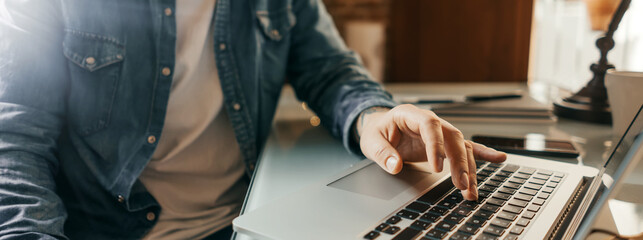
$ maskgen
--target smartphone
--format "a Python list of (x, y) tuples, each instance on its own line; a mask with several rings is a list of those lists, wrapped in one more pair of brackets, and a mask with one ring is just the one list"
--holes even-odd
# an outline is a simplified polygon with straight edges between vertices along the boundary
[(571, 142), (567, 141), (545, 139), (542, 135), (527, 136), (523, 138), (493, 136), (473, 135), (472, 141), (476, 142), (503, 152), (525, 155), (536, 156), (561, 157), (566, 158), (578, 158), (579, 153)]

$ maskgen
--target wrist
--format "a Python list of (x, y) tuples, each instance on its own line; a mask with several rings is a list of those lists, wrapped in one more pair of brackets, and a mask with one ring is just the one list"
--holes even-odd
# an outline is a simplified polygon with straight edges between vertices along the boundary
[(375, 106), (375, 107), (368, 108), (361, 112), (357, 118), (354, 125), (353, 126), (353, 135), (355, 140), (359, 143), (361, 134), (363, 131), (364, 126), (366, 126), (368, 122), (372, 120), (374, 118), (376, 118), (376, 116), (384, 114), (390, 110), (392, 108), (386, 107)]

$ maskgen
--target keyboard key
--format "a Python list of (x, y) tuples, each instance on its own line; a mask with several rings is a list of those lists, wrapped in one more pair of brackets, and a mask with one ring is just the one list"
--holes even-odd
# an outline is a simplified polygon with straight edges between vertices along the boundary
[(499, 238), (496, 236), (485, 234), (481, 234), (480, 236), (475, 239), (478, 240), (496, 240)]
[(563, 173), (557, 172), (553, 174), (554, 177), (558, 177), (561, 178), (565, 175)]
[(517, 221), (516, 225), (520, 226), (525, 227), (529, 224), (530, 220), (525, 218), (521, 218)]
[(450, 195), (446, 197), (446, 200), (457, 203), (462, 202), (463, 199), (464, 201), (464, 196), (463, 198), (461, 193), (460, 195), (460, 191), (456, 191), (456, 192), (449, 194)]
[(503, 164), (497, 163), (489, 163), (489, 167), (498, 168), (502, 167)]
[(553, 192), (554, 188), (548, 187), (546, 187), (542, 189), (542, 192), (546, 193), (550, 193)]
[(504, 205), (505, 201), (503, 200), (502, 200), (495, 198), (491, 198), (486, 202), (489, 204), (491, 204), (495, 205), (500, 206)]
[(490, 219), (493, 215), (493, 213), (485, 211), (479, 211), (474, 214), (474, 217), (480, 218), (485, 220), (485, 221)]
[(431, 224), (431, 223), (426, 222), (418, 220), (414, 222), (411, 225), (412, 228), (415, 228), (420, 230), (424, 230), (428, 229)]
[(525, 180), (530, 178), (530, 175), (522, 173), (516, 173), (518, 174), (514, 174), (513, 178), (514, 176), (514, 178), (525, 179)]
[(523, 208), (527, 206), (528, 204), (528, 202), (526, 201), (515, 199), (513, 199), (508, 202), (509, 205), (517, 206)]
[(383, 232), (389, 234), (394, 234), (400, 231), (401, 229), (400, 227), (396, 226), (390, 226), (390, 227), (384, 230)]
[(508, 235), (503, 239), (506, 240), (518, 240), (518, 235), (510, 234)]
[(491, 192), (485, 191), (479, 191), (478, 196), (480, 199), (484, 199), (489, 197), (491, 194)]
[(529, 183), (533, 183), (539, 185), (543, 185), (547, 182), (546, 181), (538, 179), (535, 179), (533, 178), (529, 180)]
[(479, 203), (474, 201), (465, 201), (459, 205), (462, 207), (466, 207), (464, 208), (472, 209), (472, 210), (477, 208), (479, 205)]
[(368, 239), (370, 240), (375, 239), (381, 234), (375, 231), (372, 231), (370, 232), (364, 236), (364, 239)]
[(486, 177), (478, 175), (476, 178), (478, 182), (478, 184), (479, 184), (485, 180), (486, 180)]
[(548, 183), (545, 185), (548, 187), (556, 188), (558, 184), (559, 183), (555, 183), (552, 182)]
[(426, 213), (421, 216), (420, 219), (429, 222), (436, 222), (436, 221), (440, 216), (434, 214), (429, 212), (430, 213)]
[(465, 225), (461, 227), (460, 227), (458, 231), (472, 235), (475, 235), (478, 231), (479, 229), (480, 228), (472, 225)]
[(470, 235), (458, 232), (456, 232), (456, 233), (452, 235), (449, 239), (452, 240), (467, 240), (471, 239), (471, 237)]
[(406, 228), (396, 236), (392, 239), (395, 240), (412, 240), (416, 238), (421, 232), (421, 231), (416, 229), (410, 228)]
[(525, 194), (533, 196), (537, 194), (538, 192), (539, 191), (532, 189), (524, 188), (519, 191), (519, 192)]
[(430, 205), (421, 202), (417, 202), (417, 201), (410, 204), (405, 208), (408, 209), (421, 213), (424, 212), (430, 208)]
[(444, 221), (442, 221), (436, 225), (436, 228), (439, 228), (443, 230), (444, 231), (448, 232), (452, 230), (455, 226), (455, 224), (442, 220)]
[(476, 174), (479, 175), (487, 177), (491, 176), (493, 173), (493, 171), (487, 171), (486, 169), (482, 169), (481, 171)]
[(532, 204), (528, 206), (527, 209), (528, 211), (537, 212), (540, 208), (540, 206), (533, 204)]
[(408, 219), (413, 220), (419, 216), (419, 213), (413, 212), (404, 209), (397, 213), (397, 216)]
[(471, 210), (472, 209), (464, 207), (461, 203), (460, 207), (456, 208), (453, 212), (454, 213), (459, 214), (457, 215), (468, 216), (471, 212)]
[(434, 207), (430, 209), (429, 212), (437, 215), (442, 216), (448, 211), (448, 209), (441, 207)]
[(401, 218), (397, 216), (394, 216), (390, 217), (387, 221), (386, 219), (386, 223), (390, 224), (394, 224), (398, 223), (401, 219)]
[(508, 182), (504, 184), (504, 186), (510, 188), (515, 189), (519, 189), (521, 185), (522, 184), (519, 184), (511, 182)]
[(485, 184), (481, 186), (480, 185), (479, 190), (485, 191), (492, 192), (497, 188), (494, 186), (489, 184)]
[(486, 164), (486, 162), (477, 160), (475, 161), (476, 167), (477, 168), (479, 168)]
[(522, 216), (523, 218), (530, 219), (534, 219), (532, 218), (536, 215), (535, 214), (534, 212), (530, 212), (529, 211), (525, 212)]
[(538, 174), (541, 174), (550, 176), (554, 173), (552, 171), (546, 170), (540, 170), (539, 169)]
[(447, 221), (456, 224), (460, 223), (464, 218), (464, 216), (452, 213), (445, 217), (443, 221)]
[(489, 227), (485, 228), (483, 232), (492, 235), (497, 236), (501, 236), (504, 232), (505, 230), (502, 228), (497, 227), (493, 226), (487, 226)]
[(515, 200), (516, 199), (527, 201), (531, 201), (532, 197), (533, 198), (532, 196), (520, 193), (519, 193), (514, 196)]
[(377, 228), (376, 226), (375, 230), (380, 231), (384, 231), (387, 227), (388, 229), (389, 225), (385, 223), (380, 224)]
[(478, 229), (487, 221), (485, 219), (477, 218), (471, 218), (465, 223), (468, 225), (470, 225), (475, 228)]
[(510, 233), (517, 235), (519, 235), (524, 231), (524, 227), (516, 226), (515, 226), (511, 229)]
[(514, 183), (520, 184), (524, 184), (526, 181), (526, 179), (517, 178), (514, 176), (515, 177), (511, 177), (508, 181)]
[(446, 235), (447, 233), (438, 229), (435, 229), (435, 228), (431, 230), (426, 234), (426, 237), (429, 237), (435, 239), (443, 239)]
[(430, 205), (436, 204), (438, 200), (452, 189), (454, 188), (453, 182), (452, 182), (450, 177), (445, 180), (423, 195), (419, 198), (417, 200), (425, 203), (432, 204)]
[(512, 164), (508, 164), (501, 170), (506, 172), (510, 172), (512, 173), (517, 171), (520, 167), (517, 165)]
[(450, 201), (445, 199), (446, 200), (444, 200), (439, 203), (438, 202), (438, 206), (444, 207), (450, 209), (454, 207), (458, 203)]
[(559, 178), (555, 177), (551, 179), (551, 182), (556, 183), (560, 183), (561, 180), (562, 182), (562, 178)]
[(533, 178), (542, 180), (546, 180), (545, 181), (549, 179), (549, 176), (540, 174), (540, 173), (533, 175)]
[(490, 224), (504, 229), (508, 228), (511, 224), (511, 222), (509, 221), (497, 218), (494, 218), (490, 223)]
[(541, 206), (544, 204), (545, 200), (544, 199), (540, 199), (538, 198), (534, 200), (533, 201), (532, 203), (536, 205)]
[(520, 214), (522, 212), (522, 208), (520, 207), (518, 207), (509, 205), (507, 206), (502, 210), (509, 212), (509, 213)]
[(541, 189), (542, 187), (542, 185), (539, 185), (531, 183), (528, 183), (524, 185), (524, 188), (532, 189), (537, 191)]
[(511, 221), (515, 220), (517, 217), (517, 215), (506, 211), (502, 211), (497, 214), (498, 219), (499, 218), (501, 218), (506, 220)]
[(521, 173), (528, 174), (530, 175), (534, 173), (536, 169), (527, 167), (523, 167), (518, 171)]
[(489, 180), (486, 184), (490, 185), (497, 188), (498, 187), (503, 184), (501, 183), (503, 182), (499, 182), (494, 180)]
[(510, 188), (504, 187), (500, 187), (502, 188), (498, 189), (498, 192), (503, 193), (509, 194), (512, 195), (517, 191), (515, 190)]
[(496, 198), (501, 199), (505, 201), (511, 198), (511, 195), (504, 193), (503, 193), (498, 192), (493, 195), (493, 198)]
[(510, 176), (511, 174), (512, 173), (508, 172), (500, 171), (502, 172), (498, 172), (496, 175), (498, 176), (505, 177), (505, 178)]
[(488, 211), (494, 213), (498, 211), (499, 207), (500, 206), (497, 206), (489, 204), (485, 204), (481, 207), (481, 211), (482, 210)]
[(539, 195), (538, 193), (538, 198), (545, 199), (546, 199), (551, 195), (547, 193), (540, 193)]
[(506, 177), (496, 175), (492, 177), (489, 179), (491, 180), (503, 182), (506, 180)]

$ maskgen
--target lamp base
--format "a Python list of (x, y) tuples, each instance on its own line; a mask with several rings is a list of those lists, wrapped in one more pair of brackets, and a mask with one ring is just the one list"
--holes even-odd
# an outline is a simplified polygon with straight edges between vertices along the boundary
[(593, 103), (590, 98), (576, 95), (566, 98), (561, 98), (554, 102), (554, 114), (560, 117), (562, 117), (582, 121), (603, 124), (612, 124), (612, 119), (611, 110), (607, 102), (599, 104)]

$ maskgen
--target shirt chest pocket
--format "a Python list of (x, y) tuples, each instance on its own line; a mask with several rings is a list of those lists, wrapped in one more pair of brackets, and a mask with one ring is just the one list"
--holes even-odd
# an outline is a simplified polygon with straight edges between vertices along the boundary
[(68, 119), (70, 126), (82, 135), (88, 135), (105, 128), (109, 125), (114, 101), (117, 93), (118, 85), (121, 76), (122, 64), (125, 54), (125, 47), (114, 39), (104, 36), (71, 30), (66, 30), (63, 46), (64, 54), (68, 60), (68, 65), (71, 81), (71, 87), (68, 100)]
[(273, 41), (280, 41), (289, 35), (290, 30), (296, 23), (296, 17), (292, 12), (290, 7), (286, 7), (276, 10), (262, 10), (256, 11), (256, 15), (259, 22), (260, 27), (263, 33), (269, 39)]

